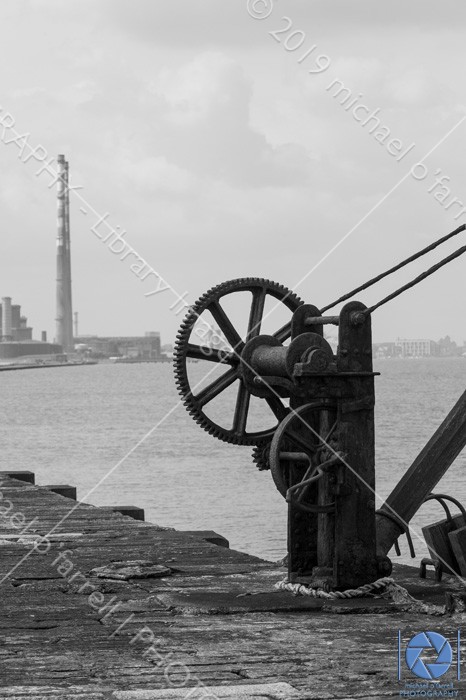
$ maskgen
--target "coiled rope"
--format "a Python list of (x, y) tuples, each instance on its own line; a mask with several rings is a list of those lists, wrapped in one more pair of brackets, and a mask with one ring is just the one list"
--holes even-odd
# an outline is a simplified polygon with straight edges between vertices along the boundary
[(393, 578), (385, 577), (377, 580), (354, 589), (348, 589), (344, 591), (327, 591), (317, 588), (311, 588), (305, 585), (297, 583), (293, 584), (285, 579), (275, 584), (275, 588), (291, 592), (295, 597), (300, 595), (331, 600), (371, 597), (377, 593), (382, 593), (384, 589), (389, 595), (392, 601), (397, 604), (403, 606), (404, 611), (408, 611), (437, 616), (441, 616), (445, 614), (446, 610), (440, 606), (422, 603), (411, 596), (406, 589), (395, 582)]
[(296, 595), (303, 595), (317, 598), (334, 599), (339, 599), (363, 597), (376, 591), (380, 591), (385, 588), (390, 584), (395, 584), (394, 579), (388, 577), (384, 577), (374, 582), (366, 584), (356, 589), (348, 589), (344, 591), (326, 591), (322, 589), (309, 587), (299, 583), (293, 584), (285, 579), (275, 584), (275, 588), (282, 590), (286, 590)]

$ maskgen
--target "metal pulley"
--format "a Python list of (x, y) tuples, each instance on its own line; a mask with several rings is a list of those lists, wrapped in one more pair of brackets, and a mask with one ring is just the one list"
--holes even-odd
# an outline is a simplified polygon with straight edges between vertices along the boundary
[(298, 389), (294, 382), (296, 365), (305, 366), (308, 372), (323, 372), (329, 368), (334, 359), (330, 344), (319, 334), (311, 332), (306, 332), (295, 337), (288, 346), (284, 346), (275, 336), (260, 335), (247, 342), (241, 354), (241, 365), (243, 381), (252, 395), (266, 398), (270, 393), (270, 387), (275, 388), (278, 394), (283, 397), (290, 397), (293, 393), (297, 393)]

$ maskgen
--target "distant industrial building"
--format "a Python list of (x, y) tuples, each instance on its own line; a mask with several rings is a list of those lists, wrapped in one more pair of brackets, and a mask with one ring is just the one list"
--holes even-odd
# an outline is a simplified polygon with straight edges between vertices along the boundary
[(372, 344), (373, 357), (377, 359), (400, 358), (444, 357), (455, 357), (466, 356), (466, 340), (461, 347), (448, 336), (435, 341), (424, 339), (398, 339), (394, 341), (379, 343)]
[(400, 356), (404, 358), (411, 357), (426, 357), (437, 356), (439, 352), (438, 344), (434, 341), (426, 339), (397, 339), (396, 346), (401, 349)]
[(32, 328), (28, 327), (26, 317), (21, 315), (21, 305), (13, 305), (10, 297), (3, 297), (0, 307), (0, 332), (2, 341), (21, 341), (32, 340)]
[(95, 358), (128, 358), (136, 360), (156, 360), (162, 358), (160, 332), (147, 332), (144, 336), (114, 337), (80, 336), (75, 339), (77, 351), (86, 353)]
[(78, 336), (78, 314), (74, 314), (75, 325), (73, 330), (70, 227), (69, 192), (69, 165), (64, 155), (58, 155), (57, 160), (58, 177), (57, 182), (57, 247), (56, 324), (56, 336), (54, 344), (47, 342), (46, 332), (42, 331), (42, 341), (33, 340), (33, 329), (28, 326), (27, 318), (21, 315), (21, 306), (12, 303), (11, 297), (3, 297), (0, 307), (0, 361), (20, 358), (37, 359), (40, 363), (45, 355), (53, 356), (63, 362), (67, 362), (67, 356), (75, 351), (82, 356), (121, 359), (132, 361), (150, 361), (168, 359), (161, 351), (161, 340), (159, 332), (151, 331), (140, 337), (120, 337)]
[(431, 340), (425, 339), (401, 339), (399, 338), (395, 341), (391, 341), (383, 343), (377, 343), (373, 344), (373, 356), (376, 358), (410, 358), (431, 357), (439, 355), (439, 347), (437, 343)]
[(398, 346), (395, 341), (390, 341), (388, 342), (378, 343), (374, 343), (372, 347), (373, 353), (373, 358), (392, 358), (401, 357), (402, 348)]
[(33, 329), (28, 326), (26, 317), (21, 315), (21, 305), (12, 304), (11, 297), (3, 297), (0, 307), (0, 360), (9, 360), (21, 357), (26, 357), (31, 358), (40, 355), (56, 355), (61, 353), (62, 349), (61, 345), (48, 343), (46, 340), (46, 334), (42, 333), (42, 341), (37, 341), (32, 339)]
[(72, 305), (71, 294), (71, 265), (70, 242), (69, 197), (69, 167), (68, 163), (63, 155), (59, 155), (57, 159), (58, 166), (57, 217), (57, 256), (56, 343), (48, 343), (44, 332), (41, 341), (33, 341), (32, 336), (32, 328), (27, 325), (27, 318), (21, 315), (21, 307), (17, 305), (12, 305), (10, 297), (3, 297), (0, 312), (0, 360), (48, 355), (55, 355), (73, 351)]
[[(449, 335), (442, 338), (437, 342), (439, 352), (437, 353), (443, 357), (449, 357), (462, 355), (464, 348), (459, 347), (455, 341), (452, 341)], [(463, 344), (466, 345), (466, 343)]]

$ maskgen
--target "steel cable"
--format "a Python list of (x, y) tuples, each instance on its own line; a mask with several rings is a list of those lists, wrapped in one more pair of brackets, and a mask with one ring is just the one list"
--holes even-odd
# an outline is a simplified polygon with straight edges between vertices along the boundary
[[(437, 247), (466, 229), (465, 223), (453, 231), (439, 239), (423, 249), (412, 255), (388, 270), (371, 279), (365, 283), (342, 296), (336, 300), (321, 309), (321, 314), (323, 314), (331, 308), (342, 302), (347, 300), (361, 291), (365, 290), (379, 281), (433, 250)], [(419, 281), (422, 280), (415, 278)]]

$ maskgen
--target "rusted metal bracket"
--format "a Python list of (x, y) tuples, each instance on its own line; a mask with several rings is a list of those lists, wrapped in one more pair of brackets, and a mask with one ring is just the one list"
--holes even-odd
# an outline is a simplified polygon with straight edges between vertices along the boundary
[[(465, 391), (397, 485), (387, 499), (382, 509), (385, 515), (386, 510), (397, 514), (400, 519), (408, 523), (466, 445), (466, 391)], [(387, 555), (400, 533), (399, 525), (378, 513), (377, 518), (377, 551), (380, 556)]]

